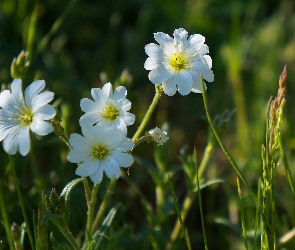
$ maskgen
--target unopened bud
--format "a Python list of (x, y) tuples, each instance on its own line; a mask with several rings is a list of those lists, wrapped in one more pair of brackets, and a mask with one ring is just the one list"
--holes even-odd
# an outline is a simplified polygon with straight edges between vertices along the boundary
[(166, 131), (163, 131), (157, 127), (153, 129), (152, 129), (147, 132), (146, 131), (145, 137), (147, 138), (145, 138), (148, 143), (156, 142), (159, 145), (163, 145), (169, 138)]
[(18, 79), (18, 78), (22, 79), (24, 78), (28, 68), (29, 64), (28, 57), (28, 53), (23, 51), (21, 51), (21, 52), (18, 56), (18, 57), (13, 59), (11, 66), (11, 77), (14, 79)]

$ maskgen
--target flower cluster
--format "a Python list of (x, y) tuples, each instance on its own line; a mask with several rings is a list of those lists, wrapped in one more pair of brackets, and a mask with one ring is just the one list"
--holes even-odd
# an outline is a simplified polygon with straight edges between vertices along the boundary
[(111, 83), (106, 83), (102, 89), (94, 87), (91, 91), (91, 95), (94, 101), (86, 98), (81, 100), (81, 108), (85, 113), (80, 119), (80, 124), (83, 136), (75, 133), (70, 136), (69, 143), (72, 148), (67, 157), (68, 162), (79, 163), (76, 174), (83, 177), (89, 176), (94, 183), (101, 183), (104, 171), (109, 178), (119, 178), (120, 174), (120, 167), (128, 168), (132, 165), (134, 161), (132, 156), (125, 151), (132, 150), (134, 145), (129, 138), (126, 137), (127, 133), (127, 126), (132, 125), (135, 119), (134, 115), (128, 112), (131, 107), (131, 102), (125, 98), (127, 93), (125, 88), (120, 86), (113, 91)]
[[(130, 167), (134, 161), (133, 157), (129, 154), (135, 145), (127, 136), (127, 126), (132, 125), (135, 120), (134, 114), (130, 113), (131, 102), (126, 99), (127, 91), (122, 85), (113, 90), (112, 83), (107, 83), (101, 88), (92, 88), (91, 93), (93, 100), (86, 98), (82, 99), (80, 105), (82, 110), (85, 114), (79, 119), (82, 135), (74, 133), (69, 138), (70, 151), (66, 158), (69, 162), (78, 164), (76, 174), (83, 177), (89, 176), (94, 183), (100, 183), (103, 177), (103, 171), (109, 177), (120, 178), (120, 167)], [(186, 95), (192, 92), (201, 93), (200, 75), (210, 83), (215, 79), (211, 69), (212, 61), (208, 53), (208, 46), (204, 44), (205, 38), (198, 34), (189, 37), (185, 29), (181, 28), (174, 31), (174, 39), (162, 32), (156, 32), (154, 36), (159, 45), (151, 43), (145, 46), (145, 51), (148, 56), (143, 68), (150, 70), (148, 77), (153, 84), (162, 84), (162, 90), (171, 97), (178, 90), (180, 94)], [(30, 149), (30, 130), (41, 137), (54, 131), (59, 135), (63, 134), (59, 126), (59, 132), (51, 126), (57, 122), (49, 120), (54, 118), (56, 114), (55, 108), (47, 103), (53, 100), (54, 93), (47, 91), (41, 92), (45, 87), (45, 80), (39, 80), (32, 83), (22, 93), (22, 82), (19, 78), (12, 82), (10, 90), (4, 90), (0, 95), (0, 141), (3, 141), (3, 149), (12, 156), (18, 152), (23, 156), (27, 155)], [(159, 145), (164, 144), (169, 138), (165, 131), (155, 128), (147, 132), (143, 138), (148, 142), (155, 142)], [(23, 64), (25, 60), (25, 53), (20, 54), (19, 64)], [(143, 140), (137, 139), (136, 145)]]

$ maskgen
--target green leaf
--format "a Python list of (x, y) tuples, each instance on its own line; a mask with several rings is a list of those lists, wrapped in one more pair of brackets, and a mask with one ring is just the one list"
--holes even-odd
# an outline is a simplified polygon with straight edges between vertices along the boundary
[(94, 248), (95, 241), (93, 239), (89, 231), (87, 229), (86, 234), (87, 241), (88, 243), (87, 250), (93, 250)]
[(67, 203), (70, 197), (71, 192), (76, 185), (83, 181), (83, 178), (78, 178), (76, 179), (75, 179), (66, 185), (62, 192), (60, 196), (65, 196), (65, 199)]
[(57, 215), (48, 213), (48, 214), (45, 215), (41, 221), (41, 224), (47, 223), (49, 221), (53, 219), (59, 217)]
[[(214, 180), (210, 180), (204, 183), (200, 184), (200, 190), (211, 185), (219, 183), (223, 183), (225, 181), (221, 179), (212, 179)], [(193, 190), (193, 192), (197, 192), (198, 191), (198, 187), (195, 187)]]
[(95, 233), (93, 236), (93, 238), (96, 242), (94, 249), (99, 249), (100, 245), (101, 246), (103, 238), (107, 238), (105, 234), (106, 230), (107, 231), (111, 224), (118, 210), (118, 209), (121, 205), (121, 203), (118, 203), (111, 209), (106, 217), (103, 222), (101, 226)]
[(69, 250), (71, 249), (66, 242), (64, 245), (63, 245), (58, 242), (54, 237), (52, 231), (50, 234), (50, 240), (52, 243), (54, 245), (51, 247), (55, 250)]

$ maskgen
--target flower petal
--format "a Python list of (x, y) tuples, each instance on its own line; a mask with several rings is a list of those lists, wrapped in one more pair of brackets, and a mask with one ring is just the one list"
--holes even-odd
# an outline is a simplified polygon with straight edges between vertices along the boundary
[(174, 81), (176, 82), (178, 89), (179, 93), (182, 95), (186, 95), (190, 93), (192, 89), (192, 85), (193, 83), (191, 74), (189, 72), (182, 70), (178, 75), (177, 73), (174, 77)]
[(36, 97), (45, 87), (45, 81), (43, 80), (37, 80), (30, 84), (26, 89), (24, 93), (25, 93), (25, 100), (26, 104), (30, 106), (30, 105), (33, 101), (31, 100)]
[(82, 111), (86, 113), (89, 112), (93, 111), (93, 110), (97, 109), (97, 106), (95, 102), (87, 98), (83, 98), (80, 102), (80, 106)]
[(18, 142), (19, 152), (22, 156), (26, 156), (29, 153), (30, 149), (30, 141), (29, 130), (27, 129), (22, 129), (18, 137)]
[[(70, 146), (74, 149), (78, 149), (81, 150), (85, 149), (86, 151), (88, 150), (90, 145), (87, 143), (87, 139), (84, 137), (78, 134), (74, 133), (70, 135), (69, 142)], [(74, 163), (76, 163), (75, 161)]]
[(109, 82), (107, 83), (102, 87), (102, 91), (105, 93), (108, 98), (112, 98), (113, 94), (113, 88), (111, 83)]
[(116, 88), (114, 92), (113, 98), (112, 99), (116, 101), (122, 100), (126, 100), (127, 91), (125, 87), (121, 86), (120, 86)]
[(174, 34), (173, 32), (174, 40), (174, 45), (180, 46), (181, 49), (184, 49), (184, 45), (185, 45), (187, 41), (188, 33), (185, 29), (181, 28), (177, 29), (175, 29)]
[(155, 43), (150, 43), (145, 46), (145, 53), (151, 58), (156, 60), (160, 60), (161, 61), (163, 59), (164, 55), (163, 48), (158, 45), (154, 44)]
[(174, 77), (171, 78), (165, 82), (162, 83), (163, 90), (165, 94), (169, 96), (173, 96), (176, 92), (177, 91), (176, 82), (174, 81)]
[(131, 108), (131, 102), (129, 100), (125, 99), (126, 100), (120, 100), (120, 104), (122, 105), (121, 108), (123, 111), (129, 111)]
[(91, 176), (90, 174), (90, 178), (94, 183), (99, 184), (102, 180), (103, 174), (103, 170), (100, 166)]
[(17, 139), (19, 139), (14, 136), (16, 135), (8, 135), (3, 141), (3, 148), (5, 152), (11, 155), (17, 154), (16, 153), (18, 148), (18, 144)]
[(153, 58), (149, 57), (148, 57), (145, 62), (144, 64), (144, 68), (147, 70), (152, 70), (160, 66), (160, 62), (157, 60)]
[(134, 146), (134, 144), (131, 139), (130, 139), (126, 137), (127, 138), (125, 138), (117, 145), (117, 149), (115, 150), (120, 151), (124, 151), (131, 150)]
[(157, 42), (162, 46), (164, 47), (167, 46), (167, 45), (172, 43), (173, 45), (174, 41), (173, 38), (172, 38), (168, 35), (162, 32), (156, 32), (158, 33), (154, 33), (154, 37)]
[(94, 161), (90, 159), (86, 159), (85, 161), (78, 166), (75, 172), (75, 174), (80, 176), (83, 177), (89, 176), (93, 174), (98, 168), (100, 164), (100, 162), (98, 161)]
[(128, 112), (125, 112), (124, 119), (125, 122), (127, 126), (132, 125), (134, 123), (135, 119), (135, 115)]
[(134, 163), (134, 159), (133, 158), (130, 154), (124, 153), (117, 153), (112, 156), (116, 161), (120, 167), (125, 167), (125, 168), (129, 167)]
[(88, 113), (87, 113), (80, 117), (79, 123), (81, 127), (88, 124), (93, 125), (100, 122), (102, 119), (100, 115), (94, 112), (90, 112)]
[[(202, 77), (207, 81), (209, 82), (213, 82), (214, 80), (214, 76), (213, 72), (209, 67), (209, 66), (205, 60), (199, 60), (195, 62), (194, 63), (193, 68), (194, 66), (194, 71), (196, 71), (202, 73)], [(205, 59), (209, 61), (209, 59), (207, 58)]]
[(17, 79), (13, 80), (13, 81), (11, 85), (11, 93), (18, 98), (22, 98), (23, 99), (22, 87), (22, 83), (21, 79)]
[(166, 81), (172, 77), (173, 75), (170, 71), (166, 71), (168, 70), (162, 65), (161, 64), (158, 68), (154, 69), (153, 70), (149, 72), (148, 77), (151, 82), (155, 84), (159, 84)]
[(38, 135), (43, 136), (48, 134), (52, 132), (53, 130), (53, 128), (51, 124), (50, 123), (40, 119), (35, 119), (35, 117), (33, 121), (30, 125), (30, 127), (31, 131)]
[(103, 89), (97, 88), (92, 88), (91, 91), (91, 95), (93, 99), (95, 102), (102, 101), (106, 99), (107, 99), (106, 94), (101, 90)]
[(107, 177), (111, 179), (114, 175), (117, 180), (120, 176), (120, 171), (118, 163), (112, 158), (110, 156), (110, 158), (102, 163), (103, 170), (104, 170), (107, 176)]
[(46, 120), (52, 119), (56, 114), (56, 112), (55, 108), (51, 105), (47, 105), (49, 104), (46, 105), (42, 107), (35, 113), (34, 117), (39, 119)]
[(186, 49), (187, 53), (194, 54), (201, 48), (205, 41), (205, 37), (199, 34), (195, 34), (191, 36), (190, 36), (187, 43), (187, 47)]
[(53, 92), (46, 91), (36, 95), (38, 96), (31, 97), (30, 101), (32, 102), (30, 104), (26, 103), (27, 105), (27, 106), (31, 107), (33, 112), (35, 112), (43, 106), (47, 104), (51, 101), (53, 100), (54, 94)]
[(202, 89), (200, 79), (200, 73), (195, 71), (191, 71), (190, 74), (191, 72), (192, 79), (193, 81), (192, 92), (197, 93), (202, 93)]

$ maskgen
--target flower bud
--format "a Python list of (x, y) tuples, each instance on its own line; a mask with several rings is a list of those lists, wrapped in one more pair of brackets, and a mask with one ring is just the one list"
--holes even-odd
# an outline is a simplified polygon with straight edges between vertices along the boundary
[(11, 66), (11, 77), (14, 79), (22, 79), (24, 78), (28, 68), (29, 64), (28, 57), (28, 53), (23, 51), (21, 51), (21, 52), (18, 56), (18, 57), (13, 59)]

